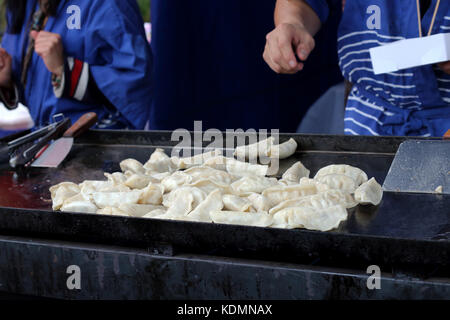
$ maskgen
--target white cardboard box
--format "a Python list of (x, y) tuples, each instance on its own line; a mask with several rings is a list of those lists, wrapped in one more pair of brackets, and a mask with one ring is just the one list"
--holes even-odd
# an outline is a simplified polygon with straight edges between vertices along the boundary
[(450, 33), (441, 33), (432, 36), (402, 40), (370, 49), (370, 53), (373, 66), (374, 74), (380, 74), (393, 72), (409, 68), (432, 64), (449, 61), (450, 59)]

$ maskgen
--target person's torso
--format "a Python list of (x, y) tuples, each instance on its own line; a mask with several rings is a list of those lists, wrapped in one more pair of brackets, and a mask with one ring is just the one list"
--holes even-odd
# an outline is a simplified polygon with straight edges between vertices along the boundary
[[(339, 64), (345, 78), (352, 83), (367, 97), (377, 101), (380, 106), (388, 108), (392, 106), (403, 109), (416, 110), (427, 108), (440, 108), (450, 106), (450, 77), (434, 65), (423, 66), (380, 75), (374, 75), (369, 49), (378, 46), (400, 40), (419, 37), (419, 28), (416, 1), (408, 0), (349, 0), (346, 4), (339, 30), (338, 43)], [(444, 33), (450, 32), (450, 2), (441, 0), (431, 34)], [(422, 29), (425, 36), (428, 32), (436, 6), (437, 0), (432, 0), (422, 19)]]

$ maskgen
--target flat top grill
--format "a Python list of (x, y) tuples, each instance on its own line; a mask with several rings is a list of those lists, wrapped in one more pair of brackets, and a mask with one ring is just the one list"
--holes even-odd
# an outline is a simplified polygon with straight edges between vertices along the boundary
[[(104, 180), (103, 172), (120, 172), (119, 162), (127, 158), (134, 158), (145, 163), (155, 148), (160, 147), (169, 152), (178, 143), (171, 141), (169, 132), (137, 132), (91, 131), (75, 143), (73, 150), (60, 169), (31, 170), (26, 177), (17, 176), (7, 168), (0, 168), (0, 232), (4, 234), (36, 236), (49, 238), (149, 248), (167, 254), (174, 254), (178, 251), (236, 257), (241, 256), (249, 258), (310, 264), (319, 261), (323, 265), (362, 267), (372, 264), (389, 267), (407, 266), (411, 268), (420, 265), (422, 270), (426, 266), (442, 275), (448, 276), (450, 260), (450, 195), (385, 193), (380, 207), (358, 207), (351, 210), (347, 221), (342, 223), (338, 229), (327, 233), (304, 230), (289, 230), (171, 221), (52, 212), (49, 187), (64, 181), (81, 182), (85, 180)], [(292, 137), (297, 140), (301, 151), (281, 163), (280, 174), (299, 159), (314, 174), (322, 167), (332, 164), (348, 164), (358, 167), (382, 184), (386, 176), (398, 147), (405, 139), (397, 138), (331, 136), (281, 135), (280, 142)]]

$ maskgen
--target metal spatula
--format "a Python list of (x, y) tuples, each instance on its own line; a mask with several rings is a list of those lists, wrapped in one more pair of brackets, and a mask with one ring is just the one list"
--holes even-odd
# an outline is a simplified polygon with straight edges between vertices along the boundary
[(47, 150), (41, 154), (37, 160), (32, 164), (32, 167), (47, 168), (57, 168), (60, 164), (67, 156), (72, 148), (74, 142), (74, 138), (76, 138), (96, 124), (97, 120), (97, 115), (94, 113), (87, 113), (80, 118), (77, 122), (64, 133), (63, 137), (57, 140), (49, 146)]
[(408, 140), (401, 144), (398, 150), (389, 172), (383, 186), (383, 190), (394, 192), (423, 193), (439, 193), (450, 194), (450, 140)]

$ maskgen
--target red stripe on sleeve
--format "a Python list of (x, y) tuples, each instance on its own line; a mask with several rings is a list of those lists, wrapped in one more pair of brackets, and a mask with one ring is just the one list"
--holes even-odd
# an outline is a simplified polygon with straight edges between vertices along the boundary
[(79, 81), (83, 68), (83, 62), (79, 60), (75, 59), (74, 60), (74, 65), (71, 76), (71, 80), (70, 97), (74, 97)]

